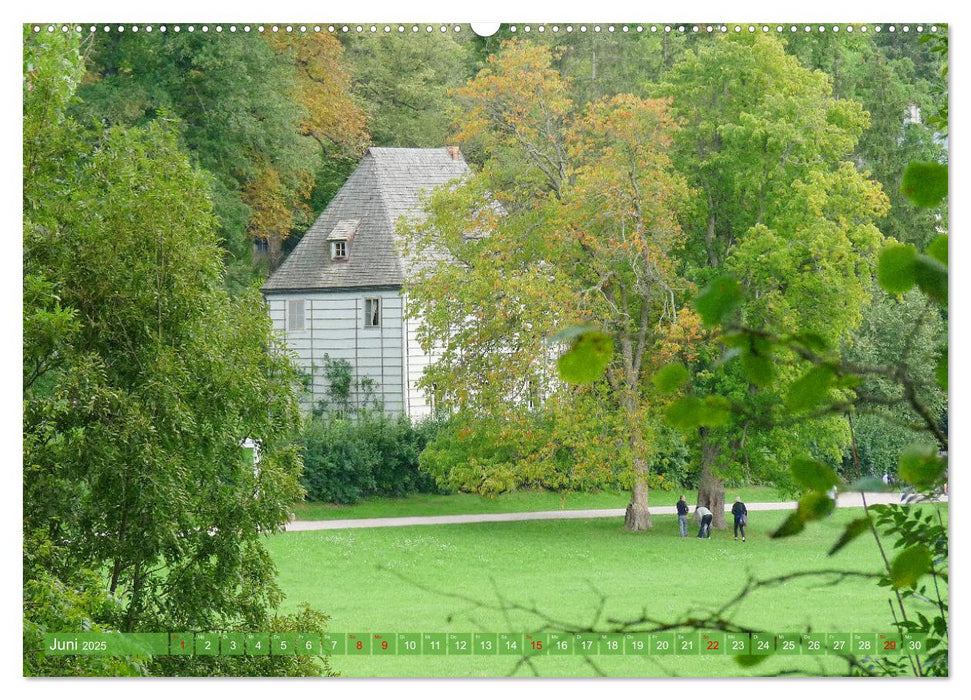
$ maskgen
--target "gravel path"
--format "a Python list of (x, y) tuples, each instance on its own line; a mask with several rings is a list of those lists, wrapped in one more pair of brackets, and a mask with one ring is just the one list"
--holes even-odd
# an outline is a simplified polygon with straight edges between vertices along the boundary
[[(291, 521), (285, 529), (289, 532), (302, 531), (431, 525), (437, 525), (558, 519), (616, 518), (625, 516), (625, 509), (597, 509), (593, 510), (563, 510), (528, 512), (396, 517), (314, 521)], [(796, 501), (753, 503), (746, 503), (747, 510), (790, 510), (796, 507)], [(866, 493), (866, 504), (889, 503), (899, 503), (902, 497), (900, 493)], [(838, 507), (863, 507), (862, 495), (857, 492), (838, 493), (837, 500)], [(676, 514), (676, 506), (659, 506), (650, 508), (652, 515)], [(730, 512), (732, 503), (727, 503), (725, 510)]]

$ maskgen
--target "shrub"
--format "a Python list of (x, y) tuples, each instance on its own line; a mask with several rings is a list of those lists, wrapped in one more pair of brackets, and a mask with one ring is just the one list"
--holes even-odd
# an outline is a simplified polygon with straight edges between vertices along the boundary
[(428, 420), (413, 424), (406, 416), (392, 417), (378, 411), (364, 411), (351, 418), (336, 417), (332, 414), (311, 417), (306, 422), (301, 439), (304, 459), (303, 483), (309, 500), (351, 504), (368, 495), (402, 496), (412, 492), (438, 492), (433, 478), (419, 469), (419, 456), (442, 424), (438, 421)]

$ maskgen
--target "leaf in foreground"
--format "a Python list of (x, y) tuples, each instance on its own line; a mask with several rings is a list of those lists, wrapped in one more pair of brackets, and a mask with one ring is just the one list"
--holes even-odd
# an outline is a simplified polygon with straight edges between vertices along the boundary
[(912, 288), (915, 283), (915, 264), (917, 257), (917, 251), (913, 246), (905, 245), (895, 245), (884, 249), (880, 255), (878, 263), (878, 280), (881, 287), (891, 294), (903, 294)]
[(722, 323), (740, 304), (742, 295), (739, 283), (731, 275), (724, 275), (711, 281), (701, 293), (695, 299), (694, 306), (705, 324), (710, 327), (716, 326)]
[(929, 572), (932, 565), (932, 560), (930, 552), (926, 546), (918, 544), (903, 551), (895, 558), (890, 567), (890, 579), (893, 586), (897, 588), (911, 588), (915, 586), (920, 577)]
[(829, 557), (833, 555), (869, 529), (869, 518), (863, 517), (854, 520), (847, 524), (843, 532), (828, 553)]
[(935, 207), (942, 203), (948, 194), (948, 166), (935, 162), (911, 162), (905, 170), (900, 191), (914, 204), (921, 207)]
[(790, 470), (795, 481), (800, 485), (808, 489), (823, 492), (827, 491), (838, 484), (839, 479), (835, 471), (826, 464), (810, 458), (798, 457), (792, 460)]
[(600, 379), (609, 363), (613, 353), (613, 341), (611, 337), (599, 330), (587, 330), (575, 339), (571, 348), (558, 359), (557, 365), (561, 378), (570, 383), (579, 384), (591, 383)]
[(798, 512), (793, 512), (781, 526), (769, 536), (774, 539), (792, 536), (802, 531), (805, 527), (804, 521)]

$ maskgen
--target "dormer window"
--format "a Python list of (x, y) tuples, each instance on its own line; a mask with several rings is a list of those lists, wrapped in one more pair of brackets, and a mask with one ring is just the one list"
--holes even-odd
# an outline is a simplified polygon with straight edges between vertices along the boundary
[(359, 219), (339, 220), (328, 236), (331, 248), (331, 259), (334, 261), (343, 261), (348, 259), (349, 247), (352, 242), (359, 224)]

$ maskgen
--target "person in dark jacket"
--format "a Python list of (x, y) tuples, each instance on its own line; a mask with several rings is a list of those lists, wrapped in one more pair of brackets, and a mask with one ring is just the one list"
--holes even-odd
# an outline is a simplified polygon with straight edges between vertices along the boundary
[(734, 517), (734, 538), (737, 542), (739, 533), (741, 532), (742, 541), (745, 542), (745, 527), (747, 524), (747, 509), (745, 505), (741, 500), (740, 496), (737, 496), (732, 508), (732, 513)]
[(677, 503), (677, 508), (679, 532), (682, 538), (687, 537), (688, 533), (687, 519), (689, 508), (686, 502), (685, 495), (682, 494), (679, 501)]

